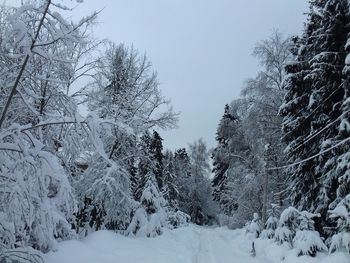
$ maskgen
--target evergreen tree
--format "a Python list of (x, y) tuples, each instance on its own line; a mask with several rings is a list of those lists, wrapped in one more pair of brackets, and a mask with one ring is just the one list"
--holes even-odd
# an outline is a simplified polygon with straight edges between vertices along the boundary
[(191, 172), (191, 166), (190, 159), (187, 152), (185, 148), (183, 148), (175, 150), (174, 157), (174, 162), (175, 184), (177, 185), (179, 194), (178, 198), (178, 202), (179, 208), (182, 212), (188, 213), (188, 204), (190, 200), (190, 188), (188, 182), (190, 180)]
[(166, 201), (163, 197), (159, 190), (152, 169), (145, 176), (146, 181), (141, 193), (140, 200), (140, 206), (135, 212), (133, 216), (132, 220), (125, 233), (129, 235), (140, 236), (154, 237), (163, 233), (163, 228), (168, 227), (168, 222), (167, 205)]
[[(290, 175), (292, 187), (291, 193), (293, 204), (300, 209), (305, 209), (312, 212), (318, 212), (322, 215), (316, 222), (316, 229), (321, 231), (327, 219), (327, 212), (330, 204), (336, 200), (336, 194), (338, 186), (338, 179), (335, 171), (337, 166), (338, 149), (331, 150), (339, 141), (338, 135), (339, 131), (336, 123), (340, 123), (341, 107), (344, 96), (344, 89), (341, 84), (342, 70), (344, 66), (346, 37), (348, 30), (348, 1), (339, 1), (329, 0), (327, 1), (311, 1), (309, 18), (304, 33), (299, 43), (298, 57), (295, 63), (287, 65), (286, 69), (288, 76), (285, 82), (286, 96), (280, 112), (284, 117), (283, 129), (284, 133), (283, 139), (288, 144), (287, 151), (290, 163), (298, 163), (285, 170)], [(307, 159), (311, 156), (318, 154), (319, 158)]]
[(163, 150), (162, 139), (157, 131), (153, 131), (153, 135), (150, 144), (150, 148), (151, 158), (154, 163), (153, 174), (154, 172), (159, 189), (163, 189), (163, 179), (164, 181), (163, 174), (163, 159), (164, 157), (162, 152)]
[(138, 146), (138, 150), (139, 154), (136, 174), (134, 178), (135, 181), (133, 189), (134, 191), (134, 195), (138, 201), (140, 200), (144, 187), (148, 179), (147, 174), (148, 176), (152, 170), (153, 173), (152, 159), (151, 161), (150, 154), (150, 149), (151, 137), (149, 133), (150, 132), (145, 132), (140, 139)]
[(212, 154), (213, 164), (213, 169), (214, 177), (212, 181), (213, 191), (213, 199), (219, 203), (222, 210), (225, 214), (230, 215), (236, 208), (237, 210), (237, 205), (233, 199), (228, 176), (228, 172), (227, 172), (230, 167), (231, 160), (230, 155), (229, 143), (235, 131), (237, 118), (232, 115), (230, 111), (229, 105), (226, 104), (223, 117), (220, 121), (217, 132), (216, 140), (218, 144), (216, 148), (215, 147)]
[(334, 210), (329, 211), (331, 215), (331, 217), (336, 219), (337, 221), (337, 234), (333, 235), (332, 240), (331, 238), (330, 252), (335, 252), (333, 251), (345, 249), (349, 254), (350, 252), (350, 194), (348, 194), (345, 198), (341, 200)]
[(173, 155), (171, 151), (167, 150), (164, 155), (164, 168), (163, 175), (164, 173), (163, 189), (162, 191), (165, 199), (167, 200), (171, 208), (175, 209), (176, 211), (179, 207), (178, 202), (179, 194), (178, 187), (176, 183), (175, 171), (174, 166), (174, 159)]

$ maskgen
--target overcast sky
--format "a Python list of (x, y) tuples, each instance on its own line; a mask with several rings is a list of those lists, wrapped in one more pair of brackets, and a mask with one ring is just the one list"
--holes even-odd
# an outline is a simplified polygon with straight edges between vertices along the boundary
[(85, 0), (78, 8), (79, 14), (86, 15), (91, 11), (104, 8), (99, 17), (99, 23), (96, 27), (95, 32), (98, 37), (107, 38), (117, 43), (133, 44), (136, 49), (146, 53), (158, 74), (163, 94), (172, 101), (175, 110), (181, 112), (178, 129), (161, 132), (165, 146), (172, 149), (187, 146), (187, 144), (201, 137), (212, 147), (215, 145), (215, 134), (218, 123), (223, 113), (224, 105), (239, 96), (240, 90), (245, 79), (255, 76), (258, 69), (256, 60), (250, 55), (255, 43), (270, 36), (273, 27), (286, 34), (300, 34), (307, 9), (307, 1), (303, 0)]

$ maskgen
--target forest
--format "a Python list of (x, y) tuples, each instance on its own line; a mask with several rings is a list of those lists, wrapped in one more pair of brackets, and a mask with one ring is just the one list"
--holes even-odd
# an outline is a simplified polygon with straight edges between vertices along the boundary
[(99, 10), (76, 21), (71, 19), (71, 8), (58, 0), (29, 0), (13, 6), (0, 5), (0, 262), (44, 262), (45, 254), (54, 252), (61, 242), (85, 238), (100, 230), (108, 230), (130, 238), (157, 237), (168, 231), (193, 225), (206, 226), (224, 226), (230, 229), (242, 229), (253, 238), (248, 248), (254, 258), (256, 239), (267, 239), (275, 243), (295, 250), (298, 256), (314, 257), (319, 253), (344, 253), (350, 258), (350, 10), (349, 0), (310, 0), (303, 32), (294, 36), (286, 35), (276, 30), (255, 45), (253, 55), (260, 66), (259, 71), (244, 82), (239, 98), (230, 98), (231, 102), (222, 106), (223, 116), (217, 121), (216, 146), (212, 149), (200, 138), (187, 146), (180, 145), (174, 151), (163, 147), (162, 130), (176, 128), (181, 115), (173, 109), (170, 99), (163, 97), (157, 73), (150, 60), (135, 47), (95, 37), (93, 29), (101, 14)]

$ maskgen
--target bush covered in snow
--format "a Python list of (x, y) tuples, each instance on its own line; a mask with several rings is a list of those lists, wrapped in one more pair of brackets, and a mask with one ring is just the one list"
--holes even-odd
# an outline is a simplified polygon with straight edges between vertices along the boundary
[(181, 227), (183, 226), (187, 226), (189, 223), (191, 219), (189, 215), (183, 212), (178, 210), (179, 211), (170, 211), (168, 217), (168, 221), (171, 226), (175, 228)]
[(274, 238), (276, 229), (277, 229), (279, 221), (278, 218), (278, 206), (273, 204), (270, 210), (269, 211), (269, 216), (265, 224), (265, 228), (262, 232), (261, 234), (261, 238), (265, 238), (270, 239)]
[(261, 221), (259, 216), (258, 213), (255, 213), (254, 212), (252, 221), (247, 223), (245, 227), (246, 229), (246, 233), (248, 233), (252, 234), (255, 238), (259, 237), (262, 230), (263, 229)]
[(288, 243), (290, 247), (295, 249), (298, 256), (305, 255), (315, 256), (318, 251), (326, 251), (328, 250), (322, 239), (317, 231), (315, 231), (313, 218), (319, 216), (319, 214), (314, 214), (304, 211), (299, 211), (293, 207), (289, 207), (282, 212), (279, 222), (279, 224), (275, 232), (275, 239), (278, 244)]
[(131, 222), (127, 229), (125, 233), (132, 236), (141, 236), (154, 237), (158, 235), (162, 234), (164, 227), (168, 227), (167, 214), (166, 201), (160, 193), (156, 184), (155, 180), (154, 175), (150, 175), (144, 187), (140, 200), (140, 207), (136, 210)]
[(293, 239), (298, 228), (297, 217), (298, 219), (299, 211), (293, 207), (288, 207), (290, 208), (285, 209), (281, 214), (278, 226), (275, 232), (275, 238), (276, 242), (280, 244), (284, 243), (288, 243), (292, 246)]
[(350, 253), (350, 194), (349, 194), (338, 204), (334, 210), (328, 211), (331, 213), (331, 217), (337, 219), (337, 234), (334, 235), (331, 240), (330, 252), (333, 252), (337, 250), (341, 250), (343, 249), (349, 253)]
[(278, 218), (274, 217), (275, 216), (271, 216), (267, 219), (266, 224), (266, 228), (262, 231), (261, 236), (263, 238), (271, 239), (275, 236), (275, 232), (277, 228), (278, 224)]

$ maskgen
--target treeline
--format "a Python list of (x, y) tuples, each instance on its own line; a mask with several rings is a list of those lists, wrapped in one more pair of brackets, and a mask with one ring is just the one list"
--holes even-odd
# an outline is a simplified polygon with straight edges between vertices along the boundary
[[(337, 249), (350, 251), (350, 211), (349, 200), (350, 196), (349, 91), (349, 43), (350, 23), (349, 2), (345, 0), (325, 0), (323, 1), (311, 1), (306, 24), (301, 36), (285, 38), (278, 32), (274, 32), (270, 38), (257, 44), (253, 53), (258, 59), (262, 67), (256, 78), (247, 80), (240, 98), (225, 106), (225, 112), (220, 122), (217, 132), (217, 144), (213, 156), (215, 176), (213, 182), (214, 189), (213, 196), (219, 203), (226, 216), (225, 223), (241, 227), (254, 212), (258, 212), (262, 218), (261, 227), (278, 231), (268, 234), (269, 238), (275, 238), (279, 243), (288, 242), (292, 245), (300, 241), (306, 244), (301, 253), (313, 255), (319, 250), (324, 250), (324, 242), (333, 251)], [(253, 229), (257, 229), (257, 220), (255, 216)], [(320, 235), (322, 239), (314, 237)]]
[(100, 229), (108, 229), (129, 235), (156, 236), (166, 228), (174, 228), (192, 222), (206, 224), (212, 221), (217, 211), (211, 197), (209, 155), (205, 143), (200, 140), (190, 145), (189, 149), (182, 148), (173, 152), (164, 150), (158, 130), (176, 127), (178, 117), (167, 100), (162, 96), (156, 74), (146, 56), (140, 55), (136, 49), (94, 38), (91, 32), (97, 16), (97, 12), (76, 22), (68, 20), (70, 8), (52, 0), (28, 1), (18, 7), (1, 6), (0, 13), (0, 231), (0, 262), (42, 262), (41, 252), (47, 252), (55, 248), (57, 242), (81, 236)]

